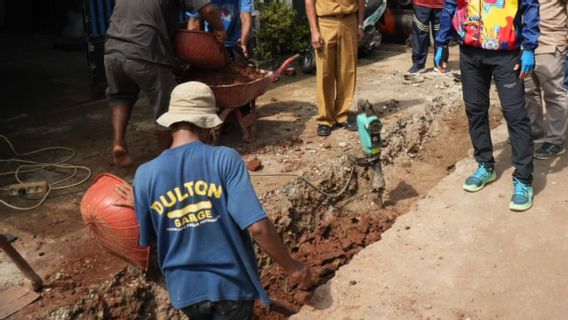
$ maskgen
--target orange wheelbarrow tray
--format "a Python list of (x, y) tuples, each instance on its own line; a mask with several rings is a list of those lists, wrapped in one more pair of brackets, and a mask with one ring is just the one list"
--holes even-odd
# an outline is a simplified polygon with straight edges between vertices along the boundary
[(269, 85), (272, 81), (272, 72), (264, 70), (260, 70), (262, 77), (246, 83), (233, 84), (227, 85), (209, 85), (215, 95), (217, 106), (224, 108), (239, 108), (249, 103), (266, 92)]
[[(256, 138), (256, 123), (257, 117), (255, 99), (263, 94), (267, 91), (268, 87), (273, 80), (273, 73), (265, 70), (260, 70), (262, 76), (250, 82), (244, 83), (225, 85), (209, 85), (215, 96), (217, 106), (221, 108), (219, 115), (220, 119), (224, 122), (231, 113), (233, 112), (242, 130), (243, 138), (243, 142), (253, 142)], [(217, 145), (220, 135), (220, 127), (213, 131), (213, 143)], [(250, 112), (244, 114), (239, 108), (250, 105)]]

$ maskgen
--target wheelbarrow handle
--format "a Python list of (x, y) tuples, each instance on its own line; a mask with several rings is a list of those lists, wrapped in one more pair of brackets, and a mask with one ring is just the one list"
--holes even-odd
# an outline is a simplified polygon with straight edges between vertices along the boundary
[(273, 82), (278, 80), (281, 73), (286, 70), (287, 67), (293, 62), (300, 57), (300, 54), (295, 54), (295, 55), (290, 57), (284, 61), (280, 67), (274, 72), (272, 79)]
[(0, 247), (11, 259), (15, 263), (19, 270), (23, 273), (25, 277), (31, 280), (32, 287), (36, 290), (43, 286), (43, 281), (40, 276), (36, 273), (28, 263), (6, 239), (4, 235), (0, 234)]

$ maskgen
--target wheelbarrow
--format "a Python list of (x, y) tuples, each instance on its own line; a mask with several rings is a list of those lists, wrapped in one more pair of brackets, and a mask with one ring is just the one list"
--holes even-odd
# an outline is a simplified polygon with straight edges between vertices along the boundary
[[(256, 138), (256, 122), (258, 118), (256, 110), (256, 98), (260, 96), (266, 92), (270, 83), (277, 81), (280, 75), (287, 67), (301, 55), (297, 54), (287, 59), (275, 72), (264, 70), (260, 70), (262, 77), (246, 83), (223, 85), (209, 85), (215, 96), (217, 105), (220, 109), (218, 112), (220, 118), (224, 123), (228, 118), (233, 114), (242, 130), (242, 141), (248, 143), (253, 142)], [(210, 131), (211, 135), (209, 138), (209, 142), (216, 145), (219, 141), (221, 133), (222, 125)]]
[[(296, 54), (285, 61), (274, 73), (261, 69), (261, 77), (249, 82), (226, 85), (216, 85), (205, 82), (213, 90), (219, 109), (219, 116), (223, 122), (233, 113), (243, 132), (243, 141), (248, 143), (254, 141), (256, 137), (256, 123), (257, 117), (255, 99), (265, 93), (270, 83), (277, 80), (281, 72), (291, 63), (301, 55)], [(215, 36), (210, 33), (191, 30), (177, 30), (175, 36), (176, 55), (180, 60), (192, 65), (197, 65), (204, 69), (208, 69), (213, 73), (227, 62), (228, 52), (224, 46), (216, 41)], [(209, 143), (218, 144), (221, 128), (216, 128), (211, 135)], [(183, 78), (183, 69), (180, 77)]]
[[(258, 118), (256, 110), (256, 99), (267, 91), (269, 85), (272, 81), (273, 72), (261, 70), (262, 77), (247, 83), (226, 85), (209, 85), (215, 96), (217, 105), (219, 109), (218, 114), (223, 123), (228, 119), (230, 115), (234, 116), (242, 130), (242, 138), (244, 142), (248, 143), (256, 140), (256, 122)], [(216, 145), (219, 141), (221, 133), (221, 125), (211, 131), (210, 142)]]

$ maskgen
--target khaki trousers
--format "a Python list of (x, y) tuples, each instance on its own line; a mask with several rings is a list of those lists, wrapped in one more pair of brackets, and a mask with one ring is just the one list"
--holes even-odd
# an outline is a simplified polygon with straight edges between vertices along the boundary
[[(565, 55), (558, 50), (556, 53), (542, 54), (535, 55), (536, 65), (535, 69), (532, 75), (525, 79), (526, 106), (531, 125), (533, 135), (545, 134), (544, 141), (554, 144), (561, 144), (565, 142), (568, 123), (568, 94), (563, 84), (564, 78), (564, 71)], [(543, 109), (544, 105), (546, 108), (547, 120), (545, 124)]]
[(319, 30), (324, 43), (322, 48), (316, 50), (316, 76), (317, 102), (319, 113), (317, 120), (318, 124), (332, 125), (347, 121), (348, 112), (351, 107), (356, 83), (356, 72), (358, 37), (358, 26), (357, 13), (339, 17), (318, 17)]

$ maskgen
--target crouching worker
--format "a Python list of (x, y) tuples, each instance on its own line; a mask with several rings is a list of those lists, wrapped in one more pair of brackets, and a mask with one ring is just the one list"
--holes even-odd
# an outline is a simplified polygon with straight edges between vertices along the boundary
[(156, 121), (161, 125), (172, 128), (173, 146), (153, 160), (140, 166), (137, 170), (133, 184), (134, 200), (130, 186), (121, 186), (117, 190), (126, 200), (119, 205), (134, 205), (140, 228), (140, 245), (147, 246), (153, 241), (157, 241), (157, 255), (166, 283), (172, 305), (187, 314), (192, 320), (209, 319), (251, 319), (254, 300), (260, 299), (268, 305), (270, 301), (260, 282), (250, 233), (263, 250), (287, 272), (300, 289), (309, 289), (313, 282), (309, 270), (300, 262), (292, 258), (283, 245), (274, 227), (261, 206), (251, 183), (248, 172), (239, 154), (231, 148), (210, 146), (201, 142), (208, 136), (209, 129), (222, 124), (215, 111), (215, 98), (210, 88), (200, 82), (188, 82), (179, 85), (173, 90), (168, 111)]

